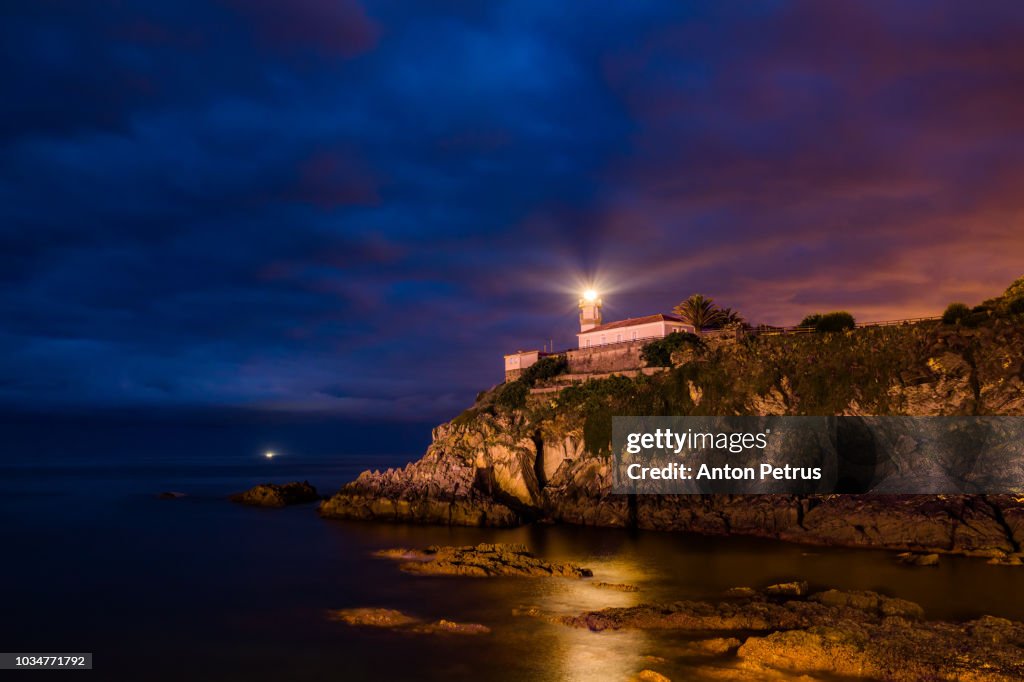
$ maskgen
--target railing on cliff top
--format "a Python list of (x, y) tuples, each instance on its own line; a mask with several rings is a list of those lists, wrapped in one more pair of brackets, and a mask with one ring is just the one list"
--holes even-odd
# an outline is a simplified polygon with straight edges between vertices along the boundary
[[(791, 326), (787, 327), (772, 327), (767, 325), (745, 329), (743, 333), (750, 335), (774, 335), (793, 334), (814, 333), (818, 330), (814, 327)], [(874, 321), (859, 323), (855, 323), (856, 328), (900, 326), (941, 320), (941, 316), (906, 318), (896, 320)], [(730, 334), (733, 330), (722, 330), (706, 330), (701, 334), (706, 337), (712, 337)]]
[[(747, 328), (741, 332), (745, 335), (768, 336), (814, 333), (818, 331), (813, 327), (790, 326), (786, 327), (763, 326)], [(941, 316), (906, 318), (894, 320), (873, 321), (854, 324), (856, 328), (900, 326), (941, 320)], [(585, 351), (599, 348), (604, 349), (613, 346), (623, 346), (638, 342), (647, 342), (664, 338), (659, 336), (648, 336), (618, 341), (611, 341), (603, 343), (596, 343), (580, 348), (572, 348), (548, 354), (563, 354), (570, 351)], [(717, 338), (734, 334), (736, 330), (714, 329), (706, 329), (701, 332), (701, 338)]]

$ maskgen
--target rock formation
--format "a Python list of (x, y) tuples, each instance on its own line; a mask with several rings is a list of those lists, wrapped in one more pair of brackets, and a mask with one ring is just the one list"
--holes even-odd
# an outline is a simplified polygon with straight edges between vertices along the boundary
[(320, 499), (315, 488), (307, 481), (282, 484), (276, 484), (270, 483), (258, 485), (245, 492), (231, 496), (232, 501), (254, 506), (279, 507), (316, 501)]
[[(744, 597), (728, 597), (719, 601), (683, 601), (598, 610), (574, 616), (551, 617), (539, 612), (522, 613), (568, 626), (596, 631), (629, 629), (677, 631), (684, 637), (699, 637), (674, 651), (658, 652), (660, 660), (714, 658), (705, 668), (697, 662), (694, 676), (734, 680), (791, 679), (799, 675), (894, 680), (1015, 680), (1024, 678), (1024, 624), (988, 616), (960, 624), (925, 620), (923, 609), (917, 604), (871, 592), (828, 590), (804, 596), (741, 590), (729, 591)], [(722, 637), (721, 633), (737, 633), (731, 637)], [(709, 638), (698, 638), (708, 632)]]
[(463, 635), (486, 634), (491, 632), (490, 628), (478, 623), (460, 623), (445, 619), (432, 622), (424, 622), (418, 618), (394, 609), (365, 607), (327, 611), (328, 620), (343, 622), (349, 625), (391, 629), (420, 634), (448, 634)]
[(757, 337), (712, 343), (665, 372), (632, 378), (617, 376), (535, 394), (512, 382), (483, 393), (470, 409), (433, 431), (433, 441), (423, 458), (402, 468), (363, 473), (320, 506), (324, 517), (506, 527), (537, 520), (589, 525), (759, 536), (812, 544), (883, 547), (919, 553), (955, 553), (985, 556), (1002, 563), (1019, 563), (1024, 534), (1024, 498), (1010, 495), (753, 495), (631, 496), (611, 494), (612, 466), (608, 455), (612, 414), (939, 415), (1024, 415), (1024, 320), (1019, 316), (992, 318), (975, 327), (926, 323), (859, 329), (844, 333)]
[(591, 570), (573, 564), (548, 562), (534, 556), (523, 544), (494, 544), (484, 543), (474, 546), (433, 546), (423, 550), (395, 549), (379, 551), (376, 556), (400, 560), (404, 562), (399, 566), (404, 572), (422, 575), (452, 575), (478, 577), (511, 576), (534, 577), (558, 577), (579, 578), (593, 576)]

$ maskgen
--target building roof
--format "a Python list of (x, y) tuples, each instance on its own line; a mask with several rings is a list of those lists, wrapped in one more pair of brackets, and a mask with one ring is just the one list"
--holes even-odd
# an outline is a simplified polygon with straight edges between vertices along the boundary
[(684, 322), (681, 318), (671, 315), (659, 313), (642, 317), (626, 319), (601, 325), (579, 333), (577, 335), (587, 334), (609, 330), (629, 327), (664, 321), (673, 322)]

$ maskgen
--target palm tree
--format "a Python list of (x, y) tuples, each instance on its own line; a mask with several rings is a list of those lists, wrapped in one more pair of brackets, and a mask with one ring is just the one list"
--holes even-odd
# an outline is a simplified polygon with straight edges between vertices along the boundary
[(729, 307), (719, 309), (721, 317), (717, 326), (724, 327), (734, 325), (745, 325), (746, 323), (745, 319), (736, 311)]
[(713, 300), (700, 294), (695, 294), (673, 307), (673, 313), (692, 325), (698, 334), (705, 328), (713, 327), (721, 321), (722, 313), (715, 305)]

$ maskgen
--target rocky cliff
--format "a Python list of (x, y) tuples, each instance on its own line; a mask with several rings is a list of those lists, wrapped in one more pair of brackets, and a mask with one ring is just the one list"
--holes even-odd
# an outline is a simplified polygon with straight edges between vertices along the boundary
[(364, 473), (322, 504), (320, 512), (327, 517), (506, 527), (530, 521), (762, 536), (809, 543), (875, 546), (983, 555), (1018, 564), (1024, 536), (1024, 498), (1011, 496), (779, 496), (612, 496), (609, 451), (612, 415), (644, 414), (655, 415), (1024, 415), (1024, 320), (1017, 314), (987, 315), (970, 326), (933, 322), (892, 327), (863, 328), (844, 333), (757, 337), (702, 343), (672, 354), (672, 367), (652, 376), (612, 377), (545, 392), (536, 390), (557, 384), (559, 377), (527, 376), (482, 393), (472, 408), (433, 431), (433, 442), (423, 458), (400, 469)]

